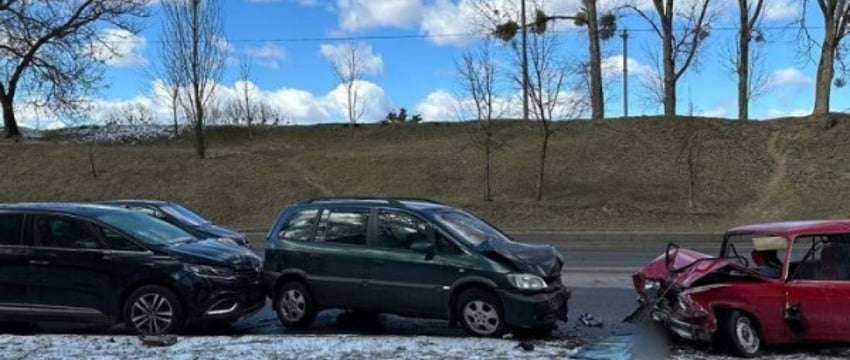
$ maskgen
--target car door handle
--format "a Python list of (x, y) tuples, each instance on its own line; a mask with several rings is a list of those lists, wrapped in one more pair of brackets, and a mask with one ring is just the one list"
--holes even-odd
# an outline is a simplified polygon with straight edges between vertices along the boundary
[(50, 263), (49, 261), (43, 260), (29, 260), (29, 264), (34, 265), (49, 265)]

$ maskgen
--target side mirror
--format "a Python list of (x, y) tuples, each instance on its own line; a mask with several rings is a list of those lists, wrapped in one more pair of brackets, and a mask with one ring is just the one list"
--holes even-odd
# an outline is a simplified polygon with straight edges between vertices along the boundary
[(427, 254), (432, 257), (434, 252), (434, 247), (433, 243), (429, 242), (416, 242), (412, 244), (411, 243), (410, 249), (416, 252)]

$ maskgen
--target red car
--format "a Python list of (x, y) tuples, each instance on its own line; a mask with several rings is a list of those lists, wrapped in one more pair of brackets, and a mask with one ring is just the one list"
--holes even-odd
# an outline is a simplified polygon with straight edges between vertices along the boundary
[(682, 248), (671, 243), (663, 254), (652, 261), (633, 276), (634, 285), (645, 305), (651, 306), (651, 318), (679, 337), (701, 341), (714, 341), (731, 354), (748, 357), (756, 355), (764, 346), (806, 342), (850, 342), (850, 220), (825, 220), (760, 224), (734, 228), (725, 233), (718, 257)]

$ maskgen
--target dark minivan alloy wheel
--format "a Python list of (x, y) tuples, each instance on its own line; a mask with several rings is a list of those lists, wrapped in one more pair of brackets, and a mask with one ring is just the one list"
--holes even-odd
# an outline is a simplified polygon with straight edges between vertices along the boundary
[(182, 327), (184, 320), (183, 311), (179, 302), (173, 292), (162, 286), (150, 285), (139, 288), (129, 296), (124, 306), (124, 317), (126, 326), (133, 332), (144, 335), (158, 335), (177, 332)]
[(308, 289), (299, 282), (292, 281), (283, 284), (277, 292), (273, 304), (280, 321), (286, 328), (303, 329), (309, 327), (315, 319), (316, 313), (315, 305)]
[(507, 327), (505, 326), (502, 306), (497, 297), (487, 290), (474, 288), (465, 291), (459, 296), (457, 311), (457, 315), (462, 325), (467, 332), (476, 336), (487, 337), (500, 337), (507, 331)]

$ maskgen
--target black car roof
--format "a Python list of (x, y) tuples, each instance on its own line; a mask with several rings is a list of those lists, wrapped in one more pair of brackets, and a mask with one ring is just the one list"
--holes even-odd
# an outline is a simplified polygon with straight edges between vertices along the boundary
[(101, 204), (85, 203), (61, 202), (46, 202), (42, 203), (12, 203), (0, 204), (0, 211), (14, 211), (37, 212), (60, 213), (81, 216), (93, 216), (116, 212), (121, 212), (128, 211), (115, 207)]
[(103, 204), (118, 205), (130, 205), (153, 206), (163, 206), (170, 205), (171, 202), (161, 200), (139, 199), (121, 199), (123, 200), (118, 200), (102, 201), (97, 203)]
[(418, 210), (447, 207), (446, 205), (432, 200), (419, 198), (405, 198), (383, 197), (332, 197), (328, 198), (316, 198), (303, 201), (299, 205), (313, 204), (337, 206), (385, 206)]

